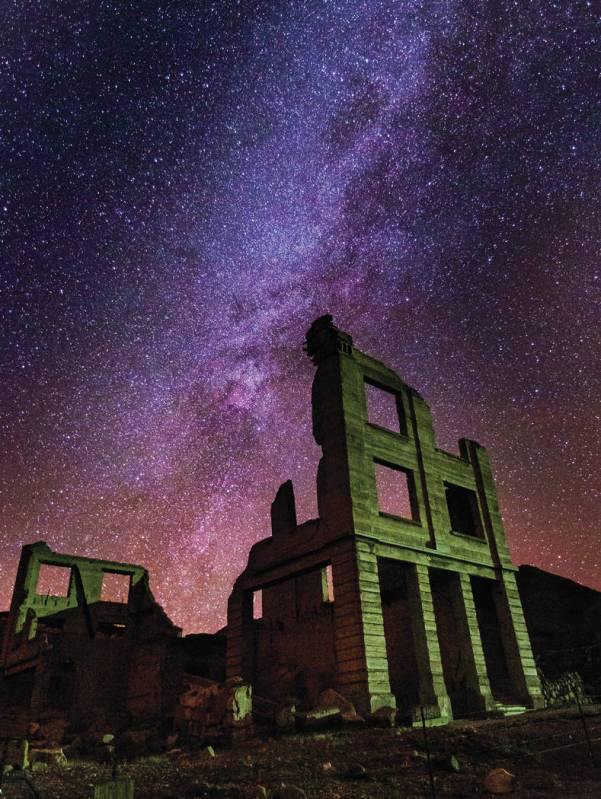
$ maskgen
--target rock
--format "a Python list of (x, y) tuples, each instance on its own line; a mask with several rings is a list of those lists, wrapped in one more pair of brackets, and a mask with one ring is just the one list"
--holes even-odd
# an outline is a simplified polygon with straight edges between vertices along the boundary
[(325, 708), (323, 709), (315, 709), (302, 713), (297, 714), (300, 729), (305, 732), (311, 732), (331, 728), (341, 727), (342, 723), (342, 719), (340, 711), (336, 708)]
[(345, 776), (352, 779), (367, 779), (368, 777), (366, 768), (362, 764), (358, 763), (349, 768)]
[(186, 675), (186, 690), (180, 696), (175, 720), (178, 729), (185, 733), (214, 740), (225, 738), (240, 740), (244, 738), (252, 728), (252, 686), (238, 678), (233, 678), (222, 684), (192, 675)]
[(294, 785), (283, 785), (274, 790), (271, 796), (271, 799), (307, 799), (306, 794), (302, 789)]
[(368, 720), (376, 726), (391, 728), (395, 726), (397, 713), (396, 709), (391, 707), (381, 707), (369, 715)]
[(438, 756), (432, 759), (435, 766), (445, 771), (457, 773), (461, 771), (461, 767), (458, 760), (454, 754), (450, 756)]
[(252, 685), (245, 683), (238, 683), (229, 687), (226, 702), (226, 722), (234, 723), (252, 719)]
[(507, 794), (512, 792), (514, 787), (514, 775), (502, 768), (498, 768), (489, 772), (483, 782), (484, 787), (487, 792), (495, 795), (502, 794)]
[(344, 726), (356, 727), (365, 726), (365, 719), (359, 714), (355, 711), (351, 712), (341, 712), (340, 717), (342, 722)]
[(462, 770), (459, 762), (455, 755), (451, 755), (447, 762), (449, 770), (453, 772), (458, 773)]
[(315, 705), (311, 710), (296, 715), (301, 729), (308, 732), (327, 728), (338, 727), (345, 723), (349, 724), (354, 722), (361, 723), (362, 719), (357, 713), (353, 704), (342, 695), (333, 689), (327, 689), (321, 692)]
[(354, 705), (342, 695), (333, 689), (327, 689), (321, 692), (315, 705), (314, 710), (335, 710), (341, 713), (353, 714), (356, 715), (356, 711)]

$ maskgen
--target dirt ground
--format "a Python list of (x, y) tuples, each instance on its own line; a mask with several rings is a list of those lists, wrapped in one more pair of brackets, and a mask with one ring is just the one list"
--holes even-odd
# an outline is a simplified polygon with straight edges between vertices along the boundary
[[(303, 793), (309, 799), (398, 799), (487, 796), (483, 781), (490, 769), (504, 768), (516, 775), (511, 796), (544, 799), (550, 797), (588, 799), (601, 797), (601, 769), (592, 764), (582, 723), (575, 709), (536, 712), (504, 719), (456, 723), (427, 731), (434, 776), (434, 794), (431, 787), (422, 730), (406, 728), (388, 729), (368, 728), (290, 735), (277, 738), (256, 738), (232, 747), (214, 747), (214, 757), (208, 749), (148, 757), (120, 764), (118, 776), (135, 780), (135, 799), (189, 799), (220, 796), (224, 799), (302, 799)], [(93, 793), (93, 786), (110, 779), (110, 766), (89, 761), (72, 761), (65, 768), (51, 767), (33, 774), (34, 785), (43, 799), (89, 799)], [(601, 767), (601, 706), (586, 708), (588, 729), (597, 761)], [(2, 799), (28, 795), (23, 786), (7, 784), (2, 787)]]

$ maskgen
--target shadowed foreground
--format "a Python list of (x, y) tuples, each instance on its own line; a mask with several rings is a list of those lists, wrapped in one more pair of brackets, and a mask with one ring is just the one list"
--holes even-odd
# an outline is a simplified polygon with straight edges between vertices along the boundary
[[(147, 757), (120, 765), (120, 776), (135, 779), (135, 797), (170, 799), (201, 797), (221, 797), (225, 799), (252, 799), (268, 796), (295, 799), (318, 797), (329, 798), (396, 797), (407, 799), (432, 796), (421, 730), (364, 728), (248, 741), (233, 748), (191, 752), (175, 750), (167, 755)], [(581, 720), (575, 708), (537, 712), (505, 719), (455, 723), (428, 731), (437, 796), (488, 795), (482, 782), (491, 769), (502, 767), (516, 775), (511, 796), (538, 798), (553, 796), (586, 798), (601, 796), (601, 770), (591, 764)], [(86, 799), (92, 795), (92, 786), (110, 778), (110, 765), (74, 760), (66, 768), (51, 767), (33, 776), (41, 796), (56, 799)], [(597, 759), (601, 764), (601, 705), (586, 708), (587, 722)], [(14, 787), (6, 786), (5, 796), (19, 795)], [(451, 756), (456, 757), (456, 772), (451, 765)]]

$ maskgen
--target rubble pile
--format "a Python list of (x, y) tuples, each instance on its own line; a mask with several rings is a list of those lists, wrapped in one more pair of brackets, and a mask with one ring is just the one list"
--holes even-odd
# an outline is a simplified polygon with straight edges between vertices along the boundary
[(221, 684), (204, 678), (188, 675), (187, 688), (180, 697), (174, 720), (175, 728), (180, 734), (206, 742), (237, 741), (246, 739), (253, 733), (252, 702), (252, 687), (240, 678), (234, 677)]
[(582, 678), (578, 672), (570, 671), (572, 672), (565, 672), (555, 679), (549, 679), (545, 678), (544, 674), (540, 674), (542, 691), (545, 699), (545, 703), (547, 707), (573, 704), (576, 699), (581, 704), (590, 704), (592, 700), (587, 694), (585, 688)]

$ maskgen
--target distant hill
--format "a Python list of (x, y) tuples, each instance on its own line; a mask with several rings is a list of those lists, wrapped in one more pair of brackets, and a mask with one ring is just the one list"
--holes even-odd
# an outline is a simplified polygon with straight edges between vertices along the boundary
[(531, 566), (521, 566), (516, 577), (534, 652), (538, 665), (547, 678), (554, 679), (565, 671), (578, 671), (589, 690), (595, 694), (601, 694), (601, 593), (568, 579)]

